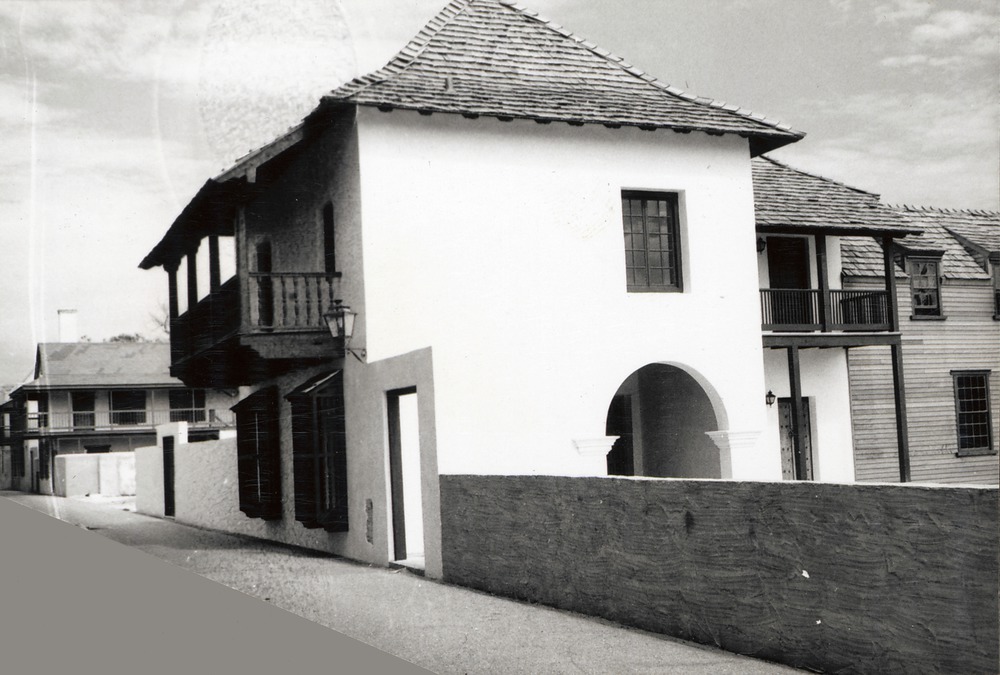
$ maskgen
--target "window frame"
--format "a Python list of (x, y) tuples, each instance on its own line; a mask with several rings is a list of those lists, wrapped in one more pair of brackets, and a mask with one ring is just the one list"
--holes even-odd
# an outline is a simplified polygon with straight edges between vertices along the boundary
[[(908, 271), (911, 309), (911, 319), (943, 319), (945, 316), (943, 311), (941, 281), (941, 258), (937, 257), (909, 257)], [(929, 264), (934, 266), (933, 287), (915, 287), (915, 281), (919, 278), (928, 278), (927, 275), (916, 275), (915, 266), (922, 264)], [(920, 291), (925, 293), (932, 289), (936, 300), (936, 306), (927, 311), (923, 307), (919, 308), (915, 301), (917, 292)]]
[(293, 472), (295, 495), (295, 519), (307, 528), (322, 528), (329, 532), (347, 532), (349, 528), (349, 500), (347, 470), (346, 418), (343, 371), (337, 370), (308, 380), (286, 396), (292, 408)]
[[(111, 426), (142, 426), (147, 424), (149, 401), (148, 391), (143, 389), (119, 389), (109, 391), (108, 400)], [(140, 394), (143, 400), (142, 408), (132, 407), (117, 408), (115, 400), (116, 395), (122, 396), (127, 394), (135, 396), (137, 401)]]
[[(195, 388), (168, 389), (169, 418), (170, 422), (204, 423), (207, 418), (207, 397), (205, 389)], [(183, 401), (178, 400), (181, 396), (185, 397)], [(174, 405), (181, 402), (186, 405)]]
[[(623, 189), (620, 194), (621, 198), (621, 213), (624, 241), (626, 288), (628, 293), (656, 292), (684, 292), (683, 274), (684, 270), (682, 248), (680, 193), (675, 191), (627, 189)], [(659, 282), (655, 283), (650, 280), (650, 249), (647, 204), (656, 201), (666, 201), (668, 212), (667, 232), (658, 234), (669, 240), (670, 250), (659, 248), (655, 252), (668, 256), (671, 267), (662, 266), (651, 268), (663, 271), (673, 270), (673, 279), (668, 282)], [(627, 207), (627, 201), (639, 200), (642, 204), (642, 233), (638, 234), (629, 230), (629, 218), (634, 216)], [(632, 256), (637, 253), (642, 253), (645, 262), (642, 267), (635, 265)], [(645, 283), (635, 282), (635, 270), (642, 269), (645, 276)], [(641, 236), (642, 249), (635, 247), (635, 236)]]
[[(96, 406), (97, 392), (90, 390), (70, 391), (70, 405), (72, 425), (72, 429), (92, 429), (96, 427)], [(85, 407), (89, 404), (89, 408)]]
[[(955, 410), (956, 450), (955, 454), (959, 457), (993, 455), (997, 454), (993, 427), (992, 402), (990, 387), (990, 380), (991, 370), (952, 370), (953, 389)], [(959, 379), (963, 377), (967, 378), (978, 377), (982, 378), (984, 394), (982, 401), (984, 408), (971, 411), (962, 411), (961, 389)], [(978, 415), (985, 417), (986, 437), (986, 445), (977, 447), (963, 447), (963, 426), (967, 427), (974, 424), (982, 424), (981, 420), (968, 420), (963, 422), (963, 415), (967, 416)]]
[(282, 512), (280, 441), (280, 403), (277, 387), (272, 386), (256, 391), (232, 407), (236, 417), (237, 443), (237, 476), (240, 511), (251, 518), (260, 518), (264, 520), (276, 520), (281, 518)]

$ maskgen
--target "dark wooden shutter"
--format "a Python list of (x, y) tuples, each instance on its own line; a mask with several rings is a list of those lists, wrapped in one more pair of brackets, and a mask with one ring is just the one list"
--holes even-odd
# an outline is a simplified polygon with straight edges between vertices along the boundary
[(313, 407), (314, 399), (310, 396), (295, 396), (290, 399), (292, 413), (293, 471), (295, 495), (295, 519), (308, 528), (320, 527), (317, 478), (314, 435), (314, 420)]
[(278, 393), (276, 388), (271, 387), (255, 393), (234, 407), (237, 419), (237, 464), (240, 504), (240, 510), (250, 517), (257, 517), (265, 519), (279, 519), (281, 514), (280, 447)]

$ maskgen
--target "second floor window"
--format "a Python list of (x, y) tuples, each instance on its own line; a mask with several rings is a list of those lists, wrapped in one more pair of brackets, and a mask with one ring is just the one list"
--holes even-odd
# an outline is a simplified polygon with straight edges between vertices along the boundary
[(206, 401), (205, 391), (201, 389), (178, 389), (169, 391), (170, 422), (186, 422), (191, 423), (204, 422), (206, 418), (206, 413), (205, 409)]
[(111, 421), (112, 425), (146, 425), (146, 390), (117, 390), (111, 392), (110, 397)]
[(682, 290), (678, 202), (677, 193), (634, 191), (622, 191), (622, 209), (626, 263), (627, 291), (632, 292), (665, 292)]
[(71, 395), (72, 419), (74, 428), (93, 428), (95, 425), (95, 393), (91, 391), (73, 391)]
[(912, 304), (912, 315), (917, 316), (941, 316), (941, 311), (939, 277), (939, 263), (935, 260), (913, 259), (910, 265), (910, 284)]

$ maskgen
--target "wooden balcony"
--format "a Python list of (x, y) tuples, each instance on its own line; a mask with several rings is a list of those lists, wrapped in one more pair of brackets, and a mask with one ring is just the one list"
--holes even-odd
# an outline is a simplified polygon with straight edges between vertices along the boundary
[(189, 409), (121, 410), (113, 411), (26, 413), (21, 433), (26, 436), (40, 436), (52, 434), (91, 433), (151, 432), (158, 424), (186, 421), (191, 429), (216, 429), (229, 428), (235, 425), (235, 415), (228, 409), (193, 408)]
[(823, 292), (817, 289), (760, 289), (763, 331), (814, 332), (849, 331), (879, 332), (892, 330), (887, 291), (881, 290), (830, 290)]
[(171, 373), (190, 386), (219, 388), (251, 384), (294, 367), (337, 356), (336, 347), (323, 318), (339, 294), (339, 277), (320, 273), (252, 273), (241, 278), (234, 277), (173, 321), (171, 331), (172, 358)]

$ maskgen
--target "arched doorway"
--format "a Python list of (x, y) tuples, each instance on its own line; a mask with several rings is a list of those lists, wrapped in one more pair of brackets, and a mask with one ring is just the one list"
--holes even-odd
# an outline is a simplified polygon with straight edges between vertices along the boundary
[(605, 432), (610, 436), (619, 436), (608, 456), (608, 475), (636, 475), (658, 477), (696, 478), (721, 478), (720, 456), (718, 448), (706, 432), (719, 430), (719, 420), (709, 394), (692, 374), (677, 366), (657, 363), (644, 366), (628, 377), (617, 390), (609, 406)]

